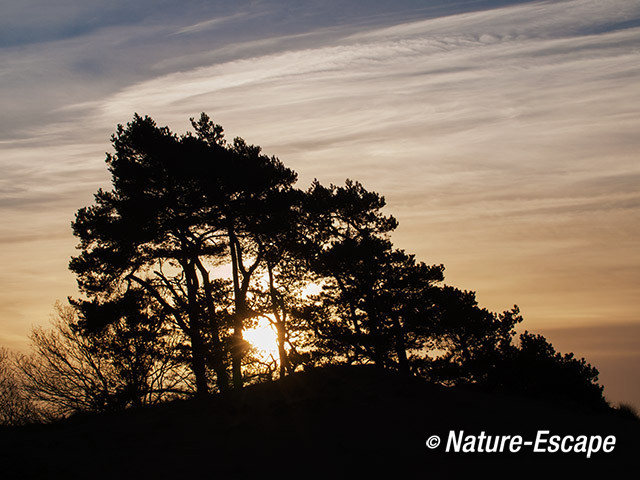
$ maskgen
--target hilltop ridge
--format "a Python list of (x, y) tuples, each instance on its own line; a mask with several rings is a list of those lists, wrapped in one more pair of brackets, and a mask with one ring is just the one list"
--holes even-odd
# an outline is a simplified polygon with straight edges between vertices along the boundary
[[(483, 392), (470, 388), (448, 388), (371, 367), (340, 367), (334, 366), (297, 373), (278, 381), (248, 386), (239, 393), (174, 402), (109, 414), (78, 415), (54, 424), (0, 429), (0, 449), (6, 478), (168, 478), (185, 478), (196, 473), (201, 478), (214, 478), (221, 473), (238, 479), (267, 472), (298, 477), (357, 474), (379, 475), (383, 473), (408, 474), (431, 472), (455, 474), (472, 473), (478, 468), (570, 469), (574, 473), (629, 467), (638, 448), (640, 423), (610, 411), (595, 411), (505, 394)], [(556, 434), (615, 435), (618, 443), (612, 453), (599, 452), (587, 459), (584, 454), (536, 453), (527, 452), (494, 454), (444, 452), (448, 431), (454, 430), (476, 435), (483, 431), (490, 435), (520, 435), (531, 440), (541, 428)], [(443, 442), (438, 449), (429, 450), (424, 443), (432, 435), (439, 435)], [(239, 451), (233, 449), (238, 439), (243, 448)]]

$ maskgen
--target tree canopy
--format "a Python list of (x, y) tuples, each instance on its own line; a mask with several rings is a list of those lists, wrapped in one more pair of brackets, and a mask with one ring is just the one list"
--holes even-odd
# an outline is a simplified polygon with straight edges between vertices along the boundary
[[(93, 204), (79, 209), (72, 224), (80, 252), (70, 260), (70, 269), (76, 276), (81, 294), (61, 316), (55, 333), (34, 332), (38, 358), (24, 359), (21, 366), (30, 379), (30, 388), (47, 400), (58, 398), (61, 410), (105, 410), (149, 403), (194, 391), (199, 395), (238, 389), (251, 379), (282, 377), (298, 369), (330, 363), (369, 364), (447, 384), (472, 383), (528, 390), (517, 378), (550, 379), (546, 388), (558, 390), (561, 383), (567, 396), (585, 394), (593, 404), (604, 401), (597, 381), (597, 371), (583, 360), (558, 354), (544, 338), (524, 333), (516, 345), (515, 326), (523, 321), (517, 306), (498, 314), (479, 307), (474, 293), (444, 284), (444, 265), (425, 263), (393, 245), (391, 236), (399, 222), (386, 212), (385, 197), (348, 178), (343, 185), (324, 186), (316, 179), (306, 190), (296, 187), (297, 174), (278, 159), (239, 138), (227, 143), (222, 128), (204, 114), (190, 121), (194, 131), (179, 135), (138, 114), (126, 125), (118, 125), (106, 163), (111, 176), (111, 190), (97, 190)], [(257, 363), (242, 333), (261, 319), (267, 319), (277, 331), (277, 367)], [(37, 370), (37, 362), (47, 364), (48, 370)], [(79, 382), (77, 372), (87, 377)]]

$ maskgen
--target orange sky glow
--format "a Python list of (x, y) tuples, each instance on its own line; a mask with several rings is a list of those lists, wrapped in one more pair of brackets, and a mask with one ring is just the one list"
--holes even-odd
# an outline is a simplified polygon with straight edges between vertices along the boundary
[[(225, 128), (226, 137), (242, 136), (299, 173), (298, 187), (306, 188), (315, 177), (325, 184), (354, 179), (387, 198), (387, 211), (400, 221), (392, 241), (427, 263), (445, 264), (445, 283), (476, 292), (481, 305), (498, 312), (518, 304), (525, 319), (521, 329), (543, 334), (562, 352), (573, 351), (600, 369), (607, 399), (640, 406), (640, 161), (640, 3), (623, 1), (570, 0), (553, 2), (481, 2), (472, 10), (463, 2), (435, 2), (442, 10), (416, 7), (417, 2), (402, 2), (398, 11), (328, 17), (326, 12), (283, 11), (282, 2), (243, 2), (223, 15), (187, 7), (183, 16), (141, 15), (127, 23), (111, 11), (108, 24), (72, 29), (75, 16), (59, 20), (65, 28), (28, 39), (7, 34), (0, 48), (4, 119), (0, 121), (0, 346), (25, 351), (31, 326), (46, 324), (55, 302), (77, 294), (75, 280), (66, 267), (76, 244), (69, 225), (77, 209), (90, 204), (97, 187), (110, 187), (104, 159), (115, 125), (128, 122), (136, 111), (181, 134), (189, 128), (188, 119), (204, 111)], [(36, 20), (15, 6), (8, 15), (7, 33), (23, 24), (36, 31)]]

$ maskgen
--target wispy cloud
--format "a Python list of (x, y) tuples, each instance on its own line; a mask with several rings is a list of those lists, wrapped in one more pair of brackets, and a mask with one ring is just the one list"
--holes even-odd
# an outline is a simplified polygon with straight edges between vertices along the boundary
[[(79, 39), (59, 41), (45, 48), (11, 52), (2, 78), (9, 79), (24, 99), (7, 98), (8, 111), (20, 112), (21, 102), (45, 105), (51, 113), (41, 121), (28, 114), (18, 130), (8, 118), (3, 154), (4, 219), (8, 229), (0, 244), (6, 246), (17, 238), (30, 239), (39, 228), (43, 237), (69, 230), (67, 219), (54, 228), (34, 212), (48, 205), (47, 214), (69, 219), (76, 208), (89, 203), (96, 186), (107, 183), (103, 160), (110, 131), (139, 111), (180, 132), (188, 127), (187, 118), (205, 110), (224, 126), (229, 136), (240, 135), (279, 156), (300, 173), (302, 185), (314, 178), (337, 184), (349, 176), (384, 194), (401, 224), (395, 243), (429, 261), (447, 264), (450, 283), (478, 290), (482, 303), (497, 310), (519, 302), (532, 322), (547, 325), (556, 314), (566, 322), (602, 322), (613, 311), (621, 321), (633, 321), (638, 300), (629, 286), (638, 281), (639, 174), (640, 80), (640, 4), (618, 0), (574, 0), (566, 2), (539, 2), (375, 26), (327, 25), (302, 31), (274, 29), (270, 34), (212, 42), (220, 28), (247, 20), (239, 11), (220, 18), (163, 25), (149, 23), (140, 31), (117, 26), (92, 35), (90, 50)], [(85, 67), (70, 73), (69, 64), (101, 51), (102, 74)], [(50, 178), (61, 185), (60, 189), (43, 187)], [(163, 48), (147, 50), (156, 39)], [(67, 248), (72, 252), (73, 239), (68, 235)], [(4, 249), (15, 258), (19, 249)], [(50, 86), (42, 79), (51, 71)]]
[(245, 20), (259, 16), (259, 14), (235, 13), (235, 14), (213, 18), (205, 21), (203, 21), (178, 29), (174, 34), (178, 35), (183, 34), (191, 34), (214, 29), (223, 25), (227, 26), (239, 20)]

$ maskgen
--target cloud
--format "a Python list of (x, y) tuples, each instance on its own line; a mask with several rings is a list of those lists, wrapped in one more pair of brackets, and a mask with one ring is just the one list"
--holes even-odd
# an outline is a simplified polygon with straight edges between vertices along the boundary
[[(334, 21), (286, 16), (281, 4), (260, 4), (261, 11), (239, 6), (222, 23), (214, 10), (157, 23), (147, 19), (133, 26), (115, 24), (82, 36), (5, 51), (1, 71), (6, 117), (0, 126), (3, 169), (3, 261), (17, 267), (20, 255), (34, 268), (49, 257), (62, 258), (55, 266), (63, 271), (75, 244), (67, 225), (76, 209), (91, 202), (91, 193), (109, 183), (103, 160), (114, 125), (130, 120), (134, 112), (148, 115), (179, 132), (188, 129), (188, 118), (204, 110), (225, 127), (228, 137), (239, 135), (275, 154), (300, 173), (302, 187), (315, 177), (326, 183), (355, 178), (386, 196), (390, 211), (401, 221), (394, 243), (428, 261), (446, 264), (449, 284), (478, 290), (482, 304), (499, 311), (516, 302), (522, 306), (530, 326), (553, 324), (554, 319), (573, 325), (619, 320), (637, 322), (638, 240), (638, 165), (640, 105), (638, 48), (640, 8), (635, 2), (576, 0), (565, 2), (530, 2), (477, 11), (447, 11), (440, 2), (433, 11), (361, 19), (344, 16)], [(26, 291), (33, 272), (22, 270), (6, 283)], [(58, 238), (53, 251), (42, 239)]]
[(232, 23), (236, 22), (240, 20), (246, 20), (260, 15), (258, 14), (236, 13), (231, 15), (216, 17), (209, 20), (203, 21), (178, 29), (175, 33), (176, 35), (185, 34), (191, 34), (214, 29), (223, 26), (227, 26)]
[[(408, 29), (397, 28), (391, 37), (387, 28), (318, 48), (296, 49), (292, 44), (283, 52), (244, 59), (162, 76), (124, 89), (103, 103), (103, 119), (127, 118), (133, 110), (158, 113), (175, 122), (186, 112), (208, 111), (237, 125), (242, 117), (244, 129), (281, 151), (325, 153), (363, 147), (379, 159), (389, 138), (401, 139), (406, 156), (449, 155), (447, 171), (474, 171), (487, 179), (497, 171), (518, 172), (565, 169), (571, 163), (580, 170), (579, 156), (604, 153), (612, 142), (619, 144), (621, 164), (612, 166), (624, 171), (630, 166), (633, 143), (628, 142), (636, 126), (633, 103), (627, 100), (638, 96), (630, 80), (639, 74), (632, 45), (638, 41), (638, 29), (628, 29), (594, 35), (532, 37), (533, 29), (524, 36), (504, 34), (505, 16), (539, 25), (550, 15), (537, 4), (489, 12), (481, 12), (413, 24), (406, 36), (398, 34)], [(563, 28), (574, 23), (572, 12), (553, 11), (555, 24)], [(554, 162), (558, 147), (574, 141), (585, 146), (563, 151), (563, 162)], [(537, 144), (535, 149), (518, 152), (519, 161), (508, 157), (518, 141), (521, 145)], [(482, 33), (469, 33), (465, 27), (479, 17)], [(287, 125), (287, 135), (278, 137), (276, 120)], [(503, 145), (508, 132), (510, 149), (496, 152), (492, 145)], [(468, 158), (472, 151), (485, 155), (480, 161), (470, 164)], [(353, 161), (353, 167), (361, 166), (362, 159)], [(599, 136), (590, 140), (587, 130)]]
[(438, 36), (457, 35), (463, 32), (485, 43), (492, 43), (502, 38), (512, 39), (541, 38), (557, 38), (610, 32), (615, 30), (640, 26), (640, 8), (637, 4), (616, 0), (568, 0), (570, 1), (548, 2), (542, 1), (472, 12), (465, 12), (455, 15), (450, 15), (403, 23), (384, 28), (356, 33), (351, 37), (356, 40), (421, 36), (426, 32)]
[[(91, 103), (93, 124), (110, 125), (128, 120), (134, 111), (151, 114), (165, 122), (186, 127), (186, 118), (205, 109), (229, 129), (284, 156), (289, 156), (306, 180), (315, 176), (336, 182), (347, 176), (369, 180), (399, 206), (414, 201), (427, 188), (439, 198), (438, 212), (454, 208), (463, 216), (475, 216), (474, 204), (504, 212), (505, 216), (588, 210), (594, 208), (627, 208), (634, 205), (633, 192), (607, 203), (606, 196), (617, 192), (601, 178), (604, 158), (608, 176), (636, 173), (637, 89), (630, 79), (639, 77), (636, 46), (640, 34), (637, 27), (602, 31), (604, 25), (618, 25), (638, 14), (638, 8), (625, 2), (574, 1), (557, 3), (537, 3), (431, 19), (344, 36), (339, 33), (331, 43), (322, 30), (314, 33), (327, 45), (302, 49), (295, 35), (279, 37), (278, 47), (281, 51), (164, 75), (126, 87), (102, 101)], [(604, 201), (596, 205), (579, 185), (585, 180), (598, 183)], [(573, 199), (547, 207), (533, 200), (541, 198), (557, 203), (559, 191)], [(507, 212), (502, 203), (516, 194), (520, 200)], [(337, 171), (327, 158), (348, 158)], [(398, 171), (389, 157), (401, 160), (404, 170)], [(414, 209), (425, 205), (423, 196)], [(401, 176), (412, 171), (409, 181)]]

